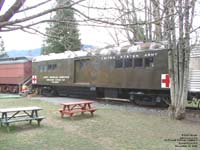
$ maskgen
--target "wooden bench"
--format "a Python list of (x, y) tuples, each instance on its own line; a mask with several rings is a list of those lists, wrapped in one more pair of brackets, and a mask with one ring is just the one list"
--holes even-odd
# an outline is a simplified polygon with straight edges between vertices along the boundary
[(67, 110), (63, 111), (62, 109), (59, 110), (61, 114), (66, 114), (71, 116), (75, 113), (80, 113), (80, 111), (83, 115), (84, 112), (90, 112), (93, 117), (93, 112), (94, 112), (98, 109), (94, 108), (91, 108), (89, 109), (84, 110), (80, 109), (76, 109), (69, 111), (65, 111)]
[(77, 102), (63, 103), (62, 106), (63, 104), (63, 108), (61, 109), (59, 109), (59, 111), (61, 115), (62, 119), (64, 115), (70, 115), (71, 118), (73, 114), (78, 113), (84, 114), (86, 112), (90, 112), (93, 117), (93, 113), (97, 110), (96, 108), (92, 108), (91, 105), (94, 101), (79, 101), (81, 102)]
[(43, 116), (39, 116), (41, 117), (27, 118), (29, 117), (25, 118), (27, 117), (23, 118), (17, 118), (17, 117), (13, 119), (9, 120), (1, 119), (2, 126), (4, 124), (6, 124), (8, 127), (10, 123), (18, 122), (25, 121), (30, 121), (30, 124), (32, 120), (36, 120), (37, 121), (39, 126), (40, 126), (40, 122), (44, 119), (46, 118)]
[[(15, 118), (26, 117), (28, 115), (24, 114), (20, 114), (20, 115), (11, 116), (7, 116), (7, 118)], [(2, 127), (2, 124), (5, 124), (6, 120), (1, 118), (0, 116), (0, 122)], [(10, 121), (10, 120), (9, 119), (9, 121)]]

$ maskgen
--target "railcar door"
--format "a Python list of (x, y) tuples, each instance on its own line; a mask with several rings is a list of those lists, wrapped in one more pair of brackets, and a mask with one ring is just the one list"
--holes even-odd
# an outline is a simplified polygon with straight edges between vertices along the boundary
[(75, 83), (89, 83), (91, 78), (91, 73), (90, 68), (91, 70), (90, 64), (90, 60), (88, 59), (82, 59), (80, 60), (75, 60), (75, 74), (74, 78), (75, 77), (74, 79)]

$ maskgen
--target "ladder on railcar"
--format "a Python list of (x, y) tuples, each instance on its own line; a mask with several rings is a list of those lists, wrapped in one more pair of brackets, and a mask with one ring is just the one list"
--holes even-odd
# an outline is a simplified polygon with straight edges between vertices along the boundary
[(30, 87), (31, 89), (32, 83), (32, 76), (30, 76), (28, 77), (19, 84), (19, 94), (22, 95), (27, 95), (29, 91)]

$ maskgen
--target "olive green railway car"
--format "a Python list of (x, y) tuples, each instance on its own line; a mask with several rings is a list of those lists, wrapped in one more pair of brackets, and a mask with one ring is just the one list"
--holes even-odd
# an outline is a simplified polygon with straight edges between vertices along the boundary
[(85, 51), (71, 52), (66, 51), (65, 53), (56, 54), (52, 54), (44, 56), (40, 56), (33, 59), (33, 76), (32, 80), (33, 86), (36, 89), (42, 94), (46, 96), (51, 96), (55, 95), (62, 96), (71, 96), (89, 98), (120, 98), (133, 100), (139, 104), (148, 104), (153, 105), (161, 103), (169, 103), (170, 95), (169, 87), (170, 87), (168, 71), (168, 49), (158, 48), (156, 49), (142, 49), (131, 51), (112, 52), (101, 54), (101, 52), (94, 54)]
[(104, 55), (98, 54), (92, 55), (88, 53), (83, 56), (75, 56), (77, 55), (70, 56), (67, 52), (60, 54), (52, 54), (50, 55), (37, 57), (33, 59), (33, 87), (38, 89), (40, 93), (46, 96), (56, 95), (63, 96), (76, 96), (92, 98), (102, 98), (106, 97), (117, 98), (130, 98), (130, 92), (141, 93), (154, 94), (158, 95), (160, 94), (169, 95), (169, 89), (161, 89), (161, 74), (167, 74), (167, 56), (168, 50), (157, 50), (142, 50), (134, 52), (120, 52), (120, 54), (108, 54)]

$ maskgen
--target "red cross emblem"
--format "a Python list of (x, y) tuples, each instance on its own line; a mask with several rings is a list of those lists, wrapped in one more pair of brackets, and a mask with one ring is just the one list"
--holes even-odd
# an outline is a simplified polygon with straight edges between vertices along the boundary
[(37, 84), (37, 76), (36, 75), (32, 75), (32, 84)]
[(170, 79), (169, 74), (161, 74), (161, 88), (170, 88)]

